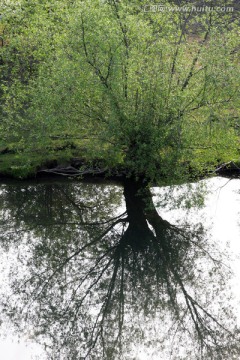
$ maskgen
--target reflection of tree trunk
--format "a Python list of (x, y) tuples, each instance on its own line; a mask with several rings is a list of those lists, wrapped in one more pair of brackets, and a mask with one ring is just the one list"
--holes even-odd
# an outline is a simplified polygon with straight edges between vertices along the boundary
[(136, 182), (129, 179), (124, 181), (124, 193), (129, 224), (127, 231), (125, 232), (125, 236), (129, 239), (137, 241), (138, 245), (143, 244), (148, 240), (153, 238), (153, 232), (149, 229), (148, 223), (152, 226), (158, 239), (164, 239), (167, 230), (174, 227), (167, 221), (161, 218), (156, 209), (153, 203), (152, 196), (149, 187), (140, 180)]
[(143, 198), (140, 193), (143, 190), (141, 182), (134, 182), (130, 180), (125, 180), (124, 185), (124, 194), (129, 225), (124, 235), (124, 240), (128, 243), (135, 247), (140, 248), (145, 244), (154, 236), (149, 228), (144, 211), (145, 205)]

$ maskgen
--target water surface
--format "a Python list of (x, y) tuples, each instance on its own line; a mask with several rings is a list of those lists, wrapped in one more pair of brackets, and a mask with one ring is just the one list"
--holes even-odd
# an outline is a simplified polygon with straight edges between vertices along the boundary
[(2, 184), (0, 188), (1, 196), (0, 240), (1, 244), (1, 333), (0, 352), (5, 360), (50, 359), (58, 360), (71, 359), (147, 359), (193, 359), (239, 359), (238, 337), (239, 315), (237, 311), (239, 299), (239, 282), (240, 226), (239, 222), (240, 180), (229, 180), (222, 178), (214, 178), (205, 182), (209, 191), (203, 209), (173, 209), (180, 201), (188, 207), (189, 187), (152, 189), (153, 196), (145, 189), (128, 181), (124, 185), (107, 183), (69, 182), (34, 182)]

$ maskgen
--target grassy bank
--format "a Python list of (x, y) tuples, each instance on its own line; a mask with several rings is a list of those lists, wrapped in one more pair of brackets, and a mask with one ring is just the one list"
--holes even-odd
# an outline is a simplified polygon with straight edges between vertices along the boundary
[[(127, 174), (127, 169), (123, 169), (123, 165), (120, 156), (118, 157), (107, 159), (102, 156), (97, 156), (98, 152), (95, 153), (95, 157), (91, 152), (90, 153), (84, 144), (71, 144), (64, 142), (58, 142), (58, 146), (42, 149), (28, 150), (22, 151), (6, 148), (0, 148), (0, 177), (5, 177), (17, 179), (22, 179), (35, 178), (43, 170), (53, 169), (58, 167), (63, 169), (72, 166), (77, 169), (83, 170), (86, 169), (106, 168), (107, 170), (104, 174), (113, 175), (119, 171)], [(240, 176), (240, 160), (233, 159), (229, 158), (224, 164), (220, 163), (215, 167), (219, 170), (215, 173), (226, 176)], [(207, 176), (210, 174), (209, 173), (197, 172), (195, 170), (192, 178), (195, 179)], [(188, 172), (192, 172), (190, 168)]]
[(120, 157), (112, 154), (107, 147), (104, 148), (97, 143), (86, 139), (70, 141), (69, 139), (60, 139), (57, 137), (53, 137), (54, 139), (48, 142), (46, 146), (39, 144), (35, 147), (19, 149), (19, 144), (12, 144), (6, 147), (6, 143), (0, 146), (0, 176), (18, 179), (22, 179), (33, 178), (37, 176), (40, 170), (49, 169), (61, 166), (62, 167), (73, 166), (77, 169), (105, 168), (109, 169), (109, 174), (113, 168), (114, 169), (122, 166)]

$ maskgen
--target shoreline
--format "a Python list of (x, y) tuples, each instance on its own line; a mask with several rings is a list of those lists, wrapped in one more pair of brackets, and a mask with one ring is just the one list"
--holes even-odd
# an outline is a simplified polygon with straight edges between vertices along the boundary
[[(64, 179), (68, 180), (73, 179), (80, 179), (83, 181), (99, 180), (119, 182), (129, 176), (127, 170), (120, 166), (113, 168), (95, 166), (89, 167), (83, 159), (77, 158), (73, 158), (63, 163), (56, 160), (48, 161), (42, 166), (37, 166), (34, 173), (32, 172), (24, 176), (14, 175), (11, 171), (1, 172), (0, 170), (0, 182), (8, 181), (21, 182), (44, 179)], [(194, 176), (191, 180), (200, 180), (204, 178), (208, 178), (214, 176), (219, 176), (227, 178), (240, 178), (240, 163), (236, 163), (230, 160), (228, 163), (221, 164), (214, 170), (210, 173), (204, 174), (199, 174), (199, 176)]]

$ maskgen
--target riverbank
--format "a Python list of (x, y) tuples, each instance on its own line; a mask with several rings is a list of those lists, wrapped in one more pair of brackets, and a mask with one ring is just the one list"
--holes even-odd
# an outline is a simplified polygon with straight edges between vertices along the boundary
[(88, 154), (80, 156), (78, 155), (85, 152), (79, 152), (79, 149), (69, 148), (58, 149), (44, 152), (45, 151), (37, 152), (17, 152), (6, 148), (0, 151), (0, 178), (7, 178), (23, 180), (24, 179), (32, 179), (37, 177), (54, 176), (66, 176), (68, 177), (75, 176), (96, 175), (107, 176), (111, 173), (116, 174), (120, 168), (120, 163), (110, 168), (104, 159), (99, 158), (91, 159)]
[[(121, 163), (108, 164), (106, 160), (99, 158), (91, 159), (86, 155), (79, 156), (79, 150), (70, 148), (59, 150), (60, 149), (46, 153), (31, 152), (19, 153), (9, 150), (7, 148), (0, 151), (0, 178), (16, 179), (18, 180), (39, 178), (46, 177), (91, 177), (99, 177), (119, 179), (128, 175), (128, 173)], [(195, 179), (211, 176), (215, 174), (226, 177), (235, 178), (240, 178), (240, 161), (230, 161), (218, 165), (214, 171), (206, 173), (192, 174), (192, 178)], [(190, 176), (191, 178), (191, 170), (189, 170)]]

